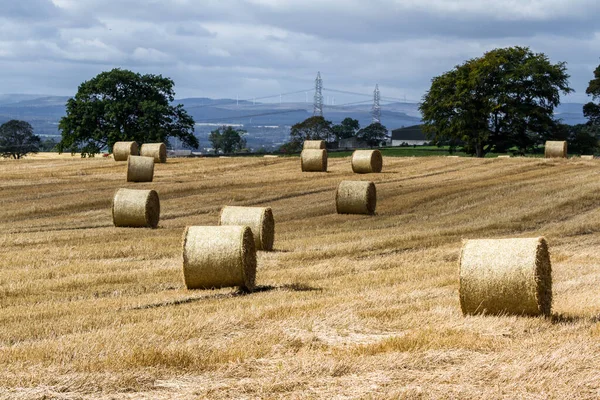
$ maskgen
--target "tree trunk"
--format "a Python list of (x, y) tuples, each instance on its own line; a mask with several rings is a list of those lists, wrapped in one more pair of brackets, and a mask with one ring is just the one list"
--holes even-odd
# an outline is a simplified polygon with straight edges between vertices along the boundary
[(475, 147), (476, 153), (476, 157), (481, 158), (483, 158), (485, 154), (484, 153), (483, 146), (481, 142), (477, 142)]

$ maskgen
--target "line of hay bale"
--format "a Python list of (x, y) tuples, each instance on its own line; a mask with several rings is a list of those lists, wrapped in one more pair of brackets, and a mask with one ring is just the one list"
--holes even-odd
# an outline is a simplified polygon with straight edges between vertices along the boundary
[(567, 158), (567, 141), (545, 141), (545, 158)]
[(116, 191), (113, 198), (112, 207), (112, 215), (114, 227), (144, 227), (157, 228), (160, 217), (160, 203), (158, 193), (154, 190), (142, 190), (122, 188)]
[(364, 181), (343, 181), (339, 183), (336, 192), (336, 210), (338, 214), (367, 214), (371, 215), (375, 213), (377, 199), (376, 192), (376, 188), (374, 182)]
[(354, 173), (380, 173), (382, 169), (383, 163), (382, 153), (378, 150), (354, 150), (351, 160), (352, 169)]
[(323, 149), (304, 149), (301, 153), (300, 157), (301, 161), (301, 168), (302, 172), (327, 172), (327, 168), (328, 160), (327, 150)]
[(253, 207), (225, 206), (221, 211), (219, 221), (219, 225), (234, 225), (249, 226), (253, 234), (256, 250), (262, 250), (269, 251), (273, 249), (275, 226), (272, 210), (270, 207)]
[(581, 155), (581, 159), (589, 160), (593, 160), (594, 159), (594, 155)]
[(153, 157), (155, 162), (156, 163), (165, 163), (167, 160), (167, 151), (165, 143), (148, 143), (142, 144), (140, 152), (140, 156)]
[(155, 162), (153, 157), (137, 156), (129, 156), (128, 160), (127, 177), (127, 182), (152, 182), (153, 178), (154, 168), (154, 164)]
[(490, 239), (469, 240), (464, 243), (459, 260), (460, 287), (459, 291), (460, 303), (463, 314), (511, 314), (536, 316), (541, 315), (550, 315), (552, 302), (552, 280), (550, 259), (546, 240), (542, 237), (532, 238)]
[(205, 289), (229, 287), (238, 287), (247, 291), (252, 291), (255, 285), (256, 265), (257, 267), (255, 243), (250, 226), (191, 226), (186, 228), (183, 237), (183, 276), (185, 285), (189, 289)]
[(498, 155), (497, 158), (511, 158), (511, 156), (509, 155)]
[(303, 144), (303, 149), (326, 149), (326, 145), (325, 141), (321, 140), (305, 140)]
[(125, 142), (121, 141), (122, 142), (115, 142), (112, 149), (113, 151), (113, 157), (115, 161), (127, 161), (130, 155), (138, 156), (139, 152), (138, 144), (134, 141), (129, 142)]

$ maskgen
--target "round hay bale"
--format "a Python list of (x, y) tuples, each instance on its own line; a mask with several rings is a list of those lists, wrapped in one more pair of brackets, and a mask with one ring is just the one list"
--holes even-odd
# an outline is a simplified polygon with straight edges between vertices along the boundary
[(328, 162), (327, 150), (323, 149), (307, 149), (302, 151), (300, 156), (301, 162), (301, 170), (304, 172), (327, 172), (327, 160)]
[(363, 181), (342, 181), (338, 186), (336, 193), (336, 209), (338, 214), (374, 214), (376, 207), (376, 187), (373, 182)]
[(192, 226), (186, 228), (183, 237), (183, 276), (185, 285), (189, 289), (206, 289), (236, 286), (249, 291), (253, 290), (255, 284), (256, 266), (256, 250), (251, 229), (247, 226)]
[(127, 161), (128, 157), (131, 155), (137, 156), (139, 153), (138, 144), (134, 141), (130, 142), (115, 142), (112, 149), (113, 151), (113, 157), (115, 161)]
[(593, 160), (594, 159), (594, 155), (581, 155), (581, 159), (589, 160)]
[(497, 158), (511, 158), (511, 156), (509, 155), (498, 155)]
[(154, 166), (154, 158), (150, 157), (140, 156), (129, 156), (128, 160), (127, 179), (128, 182), (152, 182), (153, 178)]
[(529, 238), (469, 240), (464, 243), (459, 260), (460, 289), (459, 293), (461, 308), (464, 315), (484, 313), (492, 314), (545, 315), (550, 315), (552, 302), (552, 287), (551, 266), (547, 242), (543, 237)]
[(118, 189), (113, 198), (112, 209), (113, 224), (117, 227), (146, 227), (157, 228), (160, 216), (160, 203), (158, 195), (155, 190), (148, 190), (126, 189)]
[(352, 169), (354, 173), (380, 173), (382, 169), (383, 161), (381, 153), (379, 150), (354, 150), (351, 161)]
[(303, 144), (303, 149), (326, 149), (326, 145), (325, 141), (321, 140), (305, 140)]
[(275, 225), (272, 211), (270, 207), (251, 207), (225, 206), (221, 211), (219, 225), (236, 225), (249, 226), (252, 231), (255, 243), (256, 250), (262, 250), (269, 251), (273, 249)]
[(167, 159), (167, 151), (165, 143), (146, 143), (141, 145), (140, 156), (153, 157), (156, 163), (165, 163)]
[(567, 158), (567, 141), (545, 141), (545, 158)]

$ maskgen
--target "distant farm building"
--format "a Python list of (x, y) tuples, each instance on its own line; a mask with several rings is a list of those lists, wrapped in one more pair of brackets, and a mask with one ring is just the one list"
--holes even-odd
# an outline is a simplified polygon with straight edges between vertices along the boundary
[(429, 142), (424, 133), (422, 132), (421, 125), (408, 126), (410, 127), (399, 128), (392, 131), (392, 146), (411, 145), (423, 145)]

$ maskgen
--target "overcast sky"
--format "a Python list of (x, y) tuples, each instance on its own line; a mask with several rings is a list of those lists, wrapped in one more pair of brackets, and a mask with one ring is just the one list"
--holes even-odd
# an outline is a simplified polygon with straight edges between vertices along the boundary
[[(600, 1), (593, 0), (219, 0), (3, 0), (0, 9), (0, 93), (16, 93), (74, 95), (79, 84), (101, 72), (117, 67), (167, 76), (175, 81), (176, 97), (253, 98), (313, 88), (316, 72), (320, 71), (326, 88), (371, 94), (377, 82), (384, 96), (419, 100), (428, 88), (432, 78), (471, 58), (497, 47), (520, 45), (545, 54), (554, 62), (565, 61), (576, 93), (563, 100), (573, 102), (588, 102), (585, 89), (600, 61)], [(306, 93), (284, 96), (284, 101), (304, 101)], [(354, 98), (331, 92), (323, 94), (336, 97), (337, 104)]]

